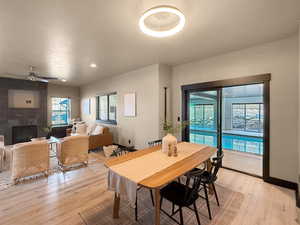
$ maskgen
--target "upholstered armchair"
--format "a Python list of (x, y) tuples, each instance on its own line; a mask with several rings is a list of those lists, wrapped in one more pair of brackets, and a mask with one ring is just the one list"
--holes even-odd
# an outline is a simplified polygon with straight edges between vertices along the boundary
[(13, 147), (12, 152), (12, 179), (15, 184), (17, 183), (18, 179), (25, 177), (34, 175), (39, 173), (43, 173), (48, 176), (49, 164), (49, 146), (46, 140), (42, 141), (37, 141), (18, 144)]
[(88, 164), (88, 155), (89, 141), (89, 137), (85, 135), (73, 135), (75, 136), (65, 137), (59, 144), (58, 142), (57, 156), (59, 164), (64, 171), (65, 166), (70, 166), (74, 164), (81, 163), (82, 163), (86, 165)]

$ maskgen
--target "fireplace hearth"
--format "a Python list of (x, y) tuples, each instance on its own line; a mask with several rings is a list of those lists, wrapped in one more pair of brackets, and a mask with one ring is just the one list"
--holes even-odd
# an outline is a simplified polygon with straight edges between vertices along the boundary
[(38, 133), (36, 125), (29, 125), (25, 126), (16, 126), (12, 127), (12, 143), (15, 144), (20, 143), (27, 142), (31, 141), (32, 138), (37, 138)]

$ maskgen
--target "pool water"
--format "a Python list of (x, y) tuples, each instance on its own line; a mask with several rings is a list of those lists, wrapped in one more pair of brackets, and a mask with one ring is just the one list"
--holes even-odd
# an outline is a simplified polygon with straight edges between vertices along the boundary
[[(263, 154), (263, 138), (261, 137), (254, 137), (238, 135), (229, 134), (223, 133), (222, 138), (222, 148), (224, 149), (233, 150), (241, 152), (245, 152), (250, 153), (261, 155)], [(212, 131), (208, 131), (190, 130), (190, 141), (194, 143), (203, 144), (209, 145), (215, 147), (217, 146), (217, 136), (216, 132)]]

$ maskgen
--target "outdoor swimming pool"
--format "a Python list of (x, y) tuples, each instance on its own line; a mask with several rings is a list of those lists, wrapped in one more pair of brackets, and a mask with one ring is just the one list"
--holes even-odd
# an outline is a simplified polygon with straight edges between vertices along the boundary
[[(243, 152), (251, 153), (261, 155), (263, 154), (263, 138), (261, 137), (254, 137), (223, 133), (222, 138), (222, 148), (225, 149)], [(190, 141), (194, 143), (203, 144), (204, 144), (216, 147), (217, 145), (217, 136), (216, 132), (212, 131), (208, 131), (190, 130)]]

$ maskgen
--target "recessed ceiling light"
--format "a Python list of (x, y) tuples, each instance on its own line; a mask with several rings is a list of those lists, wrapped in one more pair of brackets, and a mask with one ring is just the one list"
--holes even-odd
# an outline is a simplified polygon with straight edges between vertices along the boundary
[(66, 82), (68, 80), (64, 79), (61, 79), (62, 82)]
[(95, 68), (98, 66), (94, 63), (92, 63), (91, 62), (90, 67)]
[(173, 35), (177, 33), (182, 30), (185, 24), (185, 17), (183, 13), (178, 9), (174, 7), (170, 6), (158, 6), (150, 9), (145, 12), (144, 13), (141, 17), (139, 21), (139, 26), (142, 32), (143, 32), (148, 35), (156, 37), (161, 38)]

